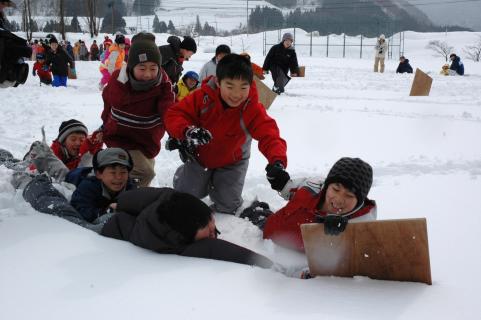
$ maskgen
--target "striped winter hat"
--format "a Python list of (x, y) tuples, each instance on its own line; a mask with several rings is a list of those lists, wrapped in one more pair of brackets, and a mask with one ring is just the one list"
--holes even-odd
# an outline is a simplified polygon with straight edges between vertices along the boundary
[(88, 133), (87, 127), (80, 121), (74, 119), (70, 119), (70, 120), (62, 122), (59, 128), (59, 134), (57, 138), (57, 139), (60, 143), (64, 143), (69, 134), (76, 133), (84, 133), (87, 137)]

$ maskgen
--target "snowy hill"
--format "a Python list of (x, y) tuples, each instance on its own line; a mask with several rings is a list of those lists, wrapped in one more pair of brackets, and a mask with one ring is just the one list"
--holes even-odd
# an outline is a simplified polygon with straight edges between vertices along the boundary
[[(374, 167), (374, 184), (369, 197), (377, 201), (379, 219), (427, 217), (433, 285), (379, 281), (360, 277), (352, 279), (323, 277), (307, 280), (289, 278), (277, 272), (222, 262), (157, 254), (121, 241), (104, 238), (61, 219), (35, 212), (10, 185), (11, 171), (0, 166), (0, 319), (229, 319), (478, 319), (481, 259), (479, 248), (481, 223), (479, 193), (481, 189), (481, 152), (478, 139), (481, 134), (481, 64), (464, 59), (467, 77), (445, 77), (438, 74), (444, 61), (424, 48), (430, 40), (437, 39), (449, 42), (462, 57), (462, 48), (474, 42), (480, 33), (422, 33), (406, 32), (406, 53), (412, 65), (430, 73), (434, 80), (430, 97), (408, 97), (413, 75), (395, 75), (397, 61), (388, 60), (385, 74), (372, 73), (372, 58), (326, 58), (320, 55), (309, 57), (306, 49), (299, 50), (299, 62), (306, 66), (307, 77), (293, 79), (286, 88), (287, 94), (278, 97), (268, 112), (275, 118), (288, 145), (289, 171), (292, 177), (325, 175), (332, 164), (342, 156), (359, 156)], [(0, 148), (8, 149), (17, 157), (22, 157), (33, 140), (40, 138), (40, 127), (44, 124), (49, 139), (56, 137), (60, 121), (72, 118), (80, 119), (92, 130), (100, 125), (100, 115), (103, 105), (97, 86), (100, 76), (96, 62), (77, 62), (79, 80), (71, 81), (68, 88), (40, 87), (36, 78), (30, 76), (24, 86), (0, 90)], [(262, 240), (260, 231), (248, 222), (234, 217), (218, 215), (217, 219), (222, 238), (248, 247), (292, 268), (306, 266), (305, 257)], [(247, 49), (256, 63), (262, 64), (262, 34), (224, 38), (201, 37), (199, 51), (185, 66), (186, 70), (198, 70), (212, 55), (212, 48), (221, 43), (231, 44), (236, 51)], [(243, 197), (248, 203), (257, 197), (277, 209), (286, 203), (267, 185), (264, 168), (267, 162), (254, 145)], [(156, 160), (154, 186), (171, 186), (174, 170), (180, 163), (177, 154), (162, 150)], [(308, 38), (298, 30), (297, 39), (308, 42)], [(168, 35), (157, 35), (158, 44), (163, 43)], [(69, 34), (71, 41), (85, 35)], [(277, 31), (268, 35), (275, 40)]]

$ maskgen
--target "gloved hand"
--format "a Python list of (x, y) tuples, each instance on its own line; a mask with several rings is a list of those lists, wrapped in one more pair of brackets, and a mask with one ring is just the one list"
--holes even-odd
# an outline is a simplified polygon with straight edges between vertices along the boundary
[(246, 218), (262, 230), (263, 230), (265, 224), (268, 217), (273, 213), (270, 209), (268, 203), (262, 202), (256, 200), (248, 207), (243, 210), (239, 217), (242, 218)]
[(34, 68), (32, 71), (32, 75), (35, 76), (36, 76), (36, 71)]
[(192, 126), (187, 128), (185, 135), (187, 141), (189, 145), (197, 147), (198, 146), (208, 144), (212, 139), (212, 134), (206, 129)]
[(324, 230), (325, 234), (330, 235), (338, 235), (345, 230), (346, 227), (348, 222), (348, 218), (340, 215), (332, 214), (330, 214), (322, 218), (324, 225)]
[(287, 171), (285, 171), (283, 164), (279, 161), (277, 161), (273, 164), (268, 164), (265, 169), (267, 173), (266, 172), (266, 176), (268, 180), (271, 185), (272, 189), (279, 191), (281, 191), (289, 180), (290, 180), (290, 176)]
[(165, 145), (165, 149), (169, 151), (179, 150), (179, 154), (180, 158), (183, 163), (188, 162), (195, 160), (195, 147), (189, 147), (186, 141), (180, 141), (177, 139), (170, 137), (169, 137)]

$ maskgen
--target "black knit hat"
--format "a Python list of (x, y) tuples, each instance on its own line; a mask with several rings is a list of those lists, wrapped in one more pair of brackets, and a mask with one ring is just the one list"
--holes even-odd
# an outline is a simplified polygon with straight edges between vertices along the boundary
[(129, 50), (129, 54), (127, 64), (127, 69), (132, 70), (137, 64), (145, 62), (152, 62), (156, 63), (160, 68), (161, 64), (161, 55), (159, 50), (155, 42), (145, 38), (135, 39)]
[(183, 40), (180, 45), (180, 48), (183, 49), (191, 51), (195, 54), (197, 50), (197, 46), (195, 40), (189, 36), (185, 36)]
[(115, 40), (115, 43), (120, 44), (125, 44), (125, 36), (121, 34), (117, 34), (119, 35), (116, 35), (114, 42)]
[(373, 179), (373, 172), (372, 168), (369, 164), (358, 158), (352, 158), (344, 157), (337, 161), (330, 170), (324, 183), (326, 187), (332, 183), (340, 183), (356, 195), (357, 201), (357, 207), (363, 203), (367, 196), (371, 187)]
[(66, 139), (70, 134), (78, 132), (83, 133), (87, 136), (88, 132), (87, 128), (83, 123), (79, 121), (74, 119), (70, 119), (70, 120), (62, 122), (59, 128), (59, 133), (57, 139), (60, 143), (64, 143)]
[(145, 32), (140, 32), (138, 33), (132, 37), (131, 43), (133, 43), (138, 40), (149, 40), (155, 42), (155, 35), (151, 33)]
[(187, 243), (192, 243), (198, 230), (207, 226), (211, 219), (212, 211), (206, 204), (194, 196), (186, 193), (179, 192), (175, 192), (170, 199), (164, 202), (156, 209), (160, 220), (166, 222), (170, 227), (178, 232), (183, 236)]
[(222, 44), (216, 47), (215, 54), (216, 56), (223, 53), (224, 54), (230, 54), (231, 52), (231, 50), (229, 46), (224, 44)]

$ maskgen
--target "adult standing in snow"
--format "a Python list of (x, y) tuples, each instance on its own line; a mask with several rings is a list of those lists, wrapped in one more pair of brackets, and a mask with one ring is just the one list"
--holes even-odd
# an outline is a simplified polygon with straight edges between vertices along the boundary
[(15, 86), (25, 83), (28, 76), (29, 70), (28, 64), (23, 61), (23, 57), (31, 57), (32, 53), (32, 49), (27, 44), (26, 40), (16, 36), (5, 28), (5, 18), (3, 10), (8, 7), (16, 7), (14, 2), (7, 0), (0, 0), (0, 88)]
[(97, 44), (96, 40), (93, 40), (93, 42), (90, 48), (90, 60), (93, 61), (98, 61), (99, 59), (99, 48)]
[(178, 37), (174, 36), (170, 36), (167, 40), (168, 44), (159, 47), (160, 52), (162, 57), (162, 64), (161, 66), (167, 74), (171, 82), (174, 87), (174, 91), (177, 92), (176, 85), (179, 80), (182, 73), (183, 69), (182, 65), (185, 60), (189, 60), (192, 55), (196, 53), (197, 49), (197, 46), (194, 39), (186, 35), (182, 41)]
[(84, 61), (88, 61), (89, 59), (89, 52), (87, 47), (84, 41), (81, 41), (80, 43), (80, 47), (79, 56), (80, 60)]
[(271, 71), (274, 84), (272, 90), (279, 95), (285, 91), (285, 87), (291, 78), (288, 75), (288, 70), (290, 69), (291, 76), (297, 76), (299, 69), (296, 53), (293, 44), (294, 39), (292, 33), (284, 33), (281, 43), (273, 46), (269, 51), (265, 59), (263, 66), (263, 70), (266, 72)]
[(409, 59), (407, 59), (403, 56), (401, 56), (399, 60), (400, 60), (399, 66), (398, 67), (396, 71), (396, 73), (413, 73), (413, 71), (412, 67), (409, 62)]
[(68, 54), (58, 43), (57, 39), (53, 36), (50, 40), (50, 49), (46, 55), (46, 65), (50, 67), (53, 75), (53, 79), (52, 86), (55, 87), (63, 86), (66, 87), (67, 85), (68, 72), (69, 66), (71, 69), (75, 68), (74, 62)]
[(452, 72), (450, 72), (450, 75), (464, 75), (464, 65), (461, 61), (460, 56), (459, 58), (456, 54), (452, 53), (450, 56), (451, 63), (450, 68), (451, 71), (452, 69)]
[(230, 47), (224, 44), (221, 44), (216, 48), (214, 57), (206, 63), (204, 65), (201, 69), (199, 75), (200, 79), (200, 83), (201, 82), (206, 78), (210, 76), (215, 76), (218, 62), (226, 55), (231, 53), (231, 51)]
[(384, 73), (385, 65), (385, 57), (388, 50), (388, 46), (384, 34), (381, 34), (379, 37), (375, 46), (375, 57), (374, 68), (374, 72), (377, 72)]

